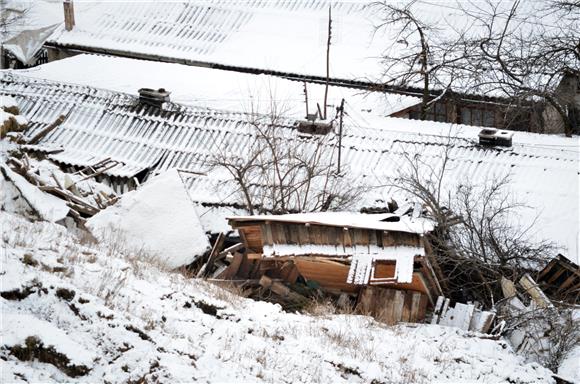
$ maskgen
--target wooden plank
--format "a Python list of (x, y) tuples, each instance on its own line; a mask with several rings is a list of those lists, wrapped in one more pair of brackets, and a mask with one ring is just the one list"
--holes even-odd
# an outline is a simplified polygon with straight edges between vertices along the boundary
[(572, 275), (563, 282), (558, 288), (558, 290), (565, 290), (576, 280), (577, 276), (573, 275)]
[(352, 239), (352, 231), (347, 228), (343, 228), (343, 243), (345, 248), (350, 247), (352, 247), (353, 244)]
[(234, 279), (239, 270), (244, 258), (244, 255), (238, 252), (233, 253), (233, 258), (229, 266), (226, 270), (224, 274), (223, 279)]
[(533, 280), (529, 274), (525, 274), (519, 281), (519, 282), (526, 291), (532, 298), (536, 304), (540, 308), (545, 308), (553, 306), (551, 302), (544, 293), (538, 286), (534, 280)]
[(517, 291), (515, 286), (513, 282), (510, 280), (502, 276), (501, 281), (501, 287), (504, 297), (507, 298), (515, 297), (517, 295)]
[(229, 253), (233, 254), (238, 251), (244, 247), (244, 244), (242, 243), (237, 243), (225, 249), (219, 253), (218, 258), (219, 259), (220, 259), (227, 256)]
[(393, 301), (393, 317), (394, 324), (399, 323), (402, 319), (403, 315), (403, 311), (405, 300), (405, 292), (399, 290), (395, 290), (395, 293)]
[(324, 289), (333, 289), (354, 293), (358, 292), (358, 286), (346, 283), (350, 266), (344, 264), (336, 263), (326, 263), (320, 260), (316, 260), (309, 258), (296, 258), (294, 261), (299, 272), (306, 280), (315, 281), (321, 285)]
[(310, 237), (308, 227), (304, 225), (299, 225), (297, 229), (298, 230), (299, 244), (301, 245), (306, 244), (310, 244)]
[(408, 322), (410, 322), (411, 314), (411, 309), (413, 292), (409, 291), (405, 291), (405, 297), (402, 316), (401, 317), (401, 321)]
[(563, 268), (561, 268), (544, 280), (549, 284), (554, 284), (557, 280), (563, 273), (567, 272), (567, 269)]
[(226, 237), (224, 233), (219, 233), (219, 234), (216, 240), (206, 263), (204, 272), (202, 276), (207, 276), (211, 275), (214, 269), (214, 264), (220, 251), (222, 248), (225, 241)]
[(375, 235), (376, 243), (379, 248), (383, 248), (383, 231), (377, 230), (375, 230)]
[(280, 269), (280, 276), (282, 279), (290, 284), (294, 284), (296, 281), (299, 275), (299, 273), (293, 261), (288, 261), (284, 263)]
[(485, 311), (476, 310), (473, 314), (469, 327), (469, 330), (472, 331), (484, 333), (488, 332), (489, 329), (495, 317), (495, 314), (491, 312)]
[(415, 293), (412, 295), (411, 304), (411, 310), (409, 322), (417, 322), (420, 316), (421, 293)]
[(443, 296), (439, 296), (434, 307), (433, 314), (431, 322), (431, 324), (436, 324), (438, 323), (442, 313), (443, 305), (445, 299)]
[(248, 279), (252, 270), (254, 266), (255, 260), (249, 260), (245, 254), (239, 269), (238, 270), (237, 276), (242, 279)]
[(557, 263), (557, 259), (552, 259), (544, 268), (539, 274), (538, 277), (538, 281), (542, 280), (547, 275), (551, 272), (553, 268)]
[(238, 229), (241, 237), (243, 237), (246, 248), (255, 252), (262, 252), (263, 246), (262, 239), (262, 235), (260, 226), (249, 226)]
[(362, 314), (365, 315), (371, 315), (370, 311), (372, 307), (372, 300), (373, 296), (371, 287), (368, 287), (364, 288), (359, 296), (359, 298), (357, 306), (357, 311)]
[(429, 300), (426, 295), (421, 295), (421, 297), (419, 307), (419, 311), (418, 315), (417, 322), (421, 322), (425, 320), (427, 308), (429, 301)]
[(273, 239), (272, 232), (271, 224), (262, 224), (260, 227), (262, 234), (262, 241), (263, 245), (273, 245), (274, 243)]
[(309, 300), (306, 297), (298, 293), (293, 291), (288, 287), (281, 283), (272, 279), (265, 275), (260, 278), (259, 284), (263, 287), (270, 290), (275, 293), (285, 298), (287, 298), (293, 301), (300, 302), (305, 302)]

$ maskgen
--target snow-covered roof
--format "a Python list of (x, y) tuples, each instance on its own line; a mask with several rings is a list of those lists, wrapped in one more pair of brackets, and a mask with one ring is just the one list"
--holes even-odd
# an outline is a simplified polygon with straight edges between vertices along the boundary
[[(297, 74), (325, 76), (326, 29), (329, 0), (300, 1), (245, 1), (217, 0), (219, 1), (157, 2), (129, 1), (117, 2), (75, 2), (75, 17), (76, 25), (72, 31), (66, 31), (63, 27), (52, 36), (48, 43), (61, 46), (104, 49), (114, 53), (130, 52), (134, 57), (141, 55), (169, 58), (176, 61), (195, 64), (200, 62)], [(365, 18), (364, 6), (366, 2), (332, 2), (335, 15), (332, 77), (358, 78), (369, 52), (368, 48), (371, 41), (372, 23), (361, 23), (361, 18)], [(369, 69), (376, 70), (376, 60), (368, 60)]]
[[(552, 239), (562, 247), (562, 252), (572, 260), (577, 260), (579, 235), (579, 160), (580, 146), (577, 138), (569, 139), (563, 137), (514, 132), (512, 148), (485, 148), (477, 144), (478, 128), (444, 123), (362, 115), (353, 110), (345, 114), (342, 157), (343, 163), (357, 181), (375, 187), (369, 194), (361, 197), (361, 204), (369, 204), (378, 199), (384, 203), (390, 200), (393, 190), (384, 186), (396, 176), (408, 157), (417, 154), (436, 163), (440, 158), (442, 148), (449, 148), (450, 158), (444, 184), (453, 185), (466, 181), (481, 183), (509, 174), (512, 181), (510, 187), (516, 199), (533, 208), (522, 212), (521, 222), (531, 222), (538, 214), (538, 236)], [(40, 142), (43, 147), (62, 147), (64, 151), (50, 155), (54, 160), (73, 165), (89, 165), (108, 157), (121, 161), (125, 164), (109, 171), (111, 175), (129, 177), (148, 169), (154, 174), (173, 168), (203, 173), (207, 171), (207, 161), (217, 147), (226, 148), (234, 143), (237, 153), (243, 153), (254, 139), (247, 115), (242, 113), (189, 106), (171, 103), (160, 114), (158, 109), (139, 105), (136, 96), (80, 85), (66, 84), (21, 76), (14, 72), (1, 72), (0, 94), (15, 97), (23, 114), (30, 120), (30, 136), (55, 120), (58, 115), (70, 113), (68, 119)], [(198, 201), (216, 204), (240, 203), (230, 189), (216, 187), (214, 176), (190, 175), (188, 181), (192, 198)], [(309, 146), (309, 140), (298, 137), (291, 118), (282, 132), (300, 145)], [(451, 143), (448, 136), (455, 137)]]
[(40, 0), (27, 1), (15, 0), (3, 0), (2, 5), (3, 21), (5, 25), (0, 32), (0, 40), (3, 44), (3, 48), (8, 51), (23, 63), (30, 64), (35, 55), (42, 47), (45, 42), (56, 29), (63, 19), (62, 4)]
[[(268, 1), (254, 0), (194, 0), (181, 2), (165, 1), (84, 1), (75, 3), (76, 26), (69, 32), (62, 26), (49, 38), (48, 45), (97, 53), (238, 70), (322, 79), (326, 78), (326, 49), (328, 29), (328, 6), (332, 6), (332, 32), (330, 56), (330, 77), (336, 80), (374, 82), (382, 83), (393, 78), (400, 69), (392, 68), (386, 74), (382, 56), (405, 51), (409, 41), (412, 47), (413, 35), (402, 39), (396, 26), (377, 28), (382, 22), (380, 8), (375, 1), (281, 0)], [(482, 12), (483, 7), (474, 2), (420, 0), (413, 3), (412, 10), (418, 17), (433, 25), (440, 35), (451, 38), (468, 26), (470, 33), (479, 33), (482, 29), (472, 20), (468, 20), (458, 7), (469, 8), (471, 13)], [(517, 26), (524, 34), (538, 27), (539, 20), (518, 20)], [(532, 14), (542, 7), (541, 2), (525, 2), (518, 7), (526, 14)], [(496, 3), (499, 11), (509, 9), (511, 3)], [(454, 90), (470, 93), (467, 85)], [(431, 89), (445, 88), (445, 84), (434, 84)], [(540, 20), (546, 24), (554, 23), (554, 20)], [(404, 84), (420, 88), (421, 84)]]
[(412, 218), (408, 216), (399, 216), (392, 214), (365, 214), (353, 212), (318, 212), (314, 213), (300, 213), (294, 214), (272, 215), (242, 216), (231, 217), (230, 219), (236, 222), (275, 222), (301, 224), (312, 224), (337, 227), (367, 229), (424, 234), (433, 230), (433, 223), (429, 220), (418, 218)]
[[(251, 111), (263, 111), (271, 106), (270, 101), (274, 100), (285, 115), (297, 118), (305, 118), (305, 106), (304, 83), (267, 75), (259, 75), (184, 65), (106, 56), (82, 54), (32, 68), (23, 72), (30, 77), (84, 85), (137, 95), (139, 89), (145, 87), (154, 89), (163, 88), (171, 92), (171, 100), (180, 103), (210, 108), (244, 112)], [(346, 110), (356, 109), (356, 113), (387, 116), (421, 103), (418, 97), (364, 91), (357, 89), (330, 85), (327, 104), (333, 112), (344, 97), (347, 104)], [(307, 83), (308, 100), (310, 114), (316, 110), (317, 103), (323, 106), (324, 84)]]

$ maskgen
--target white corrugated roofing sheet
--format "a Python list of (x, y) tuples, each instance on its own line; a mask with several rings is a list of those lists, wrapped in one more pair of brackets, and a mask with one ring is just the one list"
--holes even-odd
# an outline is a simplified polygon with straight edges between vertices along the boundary
[[(225, 0), (206, 1), (194, 0), (181, 2), (169, 1), (89, 1), (75, 2), (76, 25), (71, 32), (62, 27), (50, 38), (49, 43), (63, 47), (104, 50), (108, 53), (137, 57), (144, 55), (153, 59), (162, 57), (166, 60), (194, 64), (206, 63), (232, 67), (318, 77), (326, 77), (326, 57), (328, 6), (332, 5), (332, 32), (330, 56), (330, 78), (380, 82), (392, 79), (401, 68), (391, 68), (387, 74), (380, 57), (398, 54), (414, 44), (415, 34), (402, 38), (397, 27), (375, 28), (382, 23), (380, 7), (375, 1), (279, 0), (272, 1), (250, 0), (243, 1)], [(421, 20), (432, 24), (432, 30), (444, 36), (451, 36), (466, 27), (470, 34), (480, 33), (481, 27), (461, 14), (459, 7), (467, 7), (473, 13), (481, 13), (486, 6), (477, 2), (419, 0), (412, 3), (411, 9)], [(520, 34), (529, 34), (541, 27), (550, 28), (558, 24), (547, 15), (541, 21), (533, 18), (543, 3), (523, 1), (518, 8), (531, 19), (521, 18), (514, 24)], [(509, 10), (511, 3), (495, 2), (498, 11)], [(442, 78), (442, 84), (433, 83), (432, 88), (446, 88), (447, 82)], [(460, 90), (469, 92), (468, 88), (459, 85)], [(433, 32), (429, 32), (429, 39), (434, 41)], [(416, 83), (403, 85), (420, 86)]]
[[(484, 148), (477, 145), (478, 128), (434, 122), (364, 116), (354, 111), (345, 118), (343, 142), (343, 163), (355, 181), (376, 187), (365, 197), (361, 197), (361, 204), (371, 203), (374, 199), (390, 200), (393, 189), (383, 186), (391, 182), (408, 157), (417, 154), (434, 165), (439, 161), (442, 149), (449, 148), (450, 162), (444, 183), (449, 186), (466, 181), (478, 184), (509, 174), (512, 181), (510, 187), (516, 199), (530, 207), (513, 219), (529, 223), (538, 214), (537, 235), (557, 242), (572, 260), (576, 260), (578, 252), (579, 202), (579, 159), (580, 147), (578, 139), (518, 132), (513, 136), (514, 145), (510, 148)], [(171, 104), (161, 113), (154, 108), (141, 106), (135, 96), (83, 86), (33, 79), (1, 71), (0, 94), (14, 97), (31, 124), (30, 136), (62, 114), (70, 113), (69, 119), (42, 140), (41, 145), (62, 146), (63, 152), (53, 155), (54, 159), (68, 164), (88, 165), (107, 157), (123, 162), (124, 166), (111, 169), (110, 175), (131, 177), (146, 168), (154, 173), (175, 167), (195, 172), (207, 172), (207, 160), (216, 148), (235, 148), (242, 155), (254, 137), (246, 114)], [(237, 202), (222, 174), (212, 173), (209, 177), (192, 175), (188, 180), (194, 199), (203, 202), (226, 204)], [(311, 144), (310, 139), (297, 137), (296, 130), (288, 127), (280, 130), (281, 135), (306, 148)], [(329, 151), (335, 150), (336, 143), (334, 135), (329, 142)], [(448, 135), (455, 138), (450, 143)]]

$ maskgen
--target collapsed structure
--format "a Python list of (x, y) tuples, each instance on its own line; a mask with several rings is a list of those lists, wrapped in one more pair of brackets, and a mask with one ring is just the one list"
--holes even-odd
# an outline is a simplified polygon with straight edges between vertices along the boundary
[(428, 248), (422, 236), (434, 228), (428, 220), (392, 214), (371, 215), (341, 212), (323, 212), (313, 214), (293, 214), (270, 216), (257, 216), (235, 217), (229, 219), (230, 225), (238, 230), (246, 249), (247, 262), (253, 264), (255, 270), (272, 278), (279, 278), (290, 284), (295, 283), (298, 276), (302, 276), (308, 285), (321, 287), (328, 292), (351, 295), (356, 298), (365, 312), (380, 312), (374, 314), (389, 323), (424, 320), (428, 303), (433, 305), (441, 291), (428, 257)]

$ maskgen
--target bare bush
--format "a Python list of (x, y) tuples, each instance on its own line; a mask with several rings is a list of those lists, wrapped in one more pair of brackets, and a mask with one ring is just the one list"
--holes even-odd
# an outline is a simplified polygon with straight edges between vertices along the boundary
[(580, 345), (580, 319), (574, 316), (574, 308), (562, 307), (554, 307), (518, 310), (509, 307), (509, 301), (499, 304), (499, 318), (505, 321), (507, 325), (504, 331), (516, 345), (517, 351), (531, 360), (536, 361), (555, 372), (573, 349)]
[(418, 150), (414, 156), (406, 155), (406, 161), (392, 186), (403, 191), (423, 204), (428, 215), (434, 219), (437, 228), (428, 237), (434, 259), (434, 264), (439, 266), (439, 280), (447, 296), (458, 301), (478, 301), (490, 309), (502, 296), (500, 281), (503, 275), (515, 281), (528, 272), (544, 265), (547, 261), (547, 257), (555, 252), (555, 245), (548, 241), (534, 240), (535, 220), (522, 227), (516, 220), (522, 209), (530, 208), (515, 200), (509, 192), (510, 180), (508, 175), (488, 180), (485, 184), (475, 185), (467, 180), (451, 183), (444, 179), (448, 176), (450, 157), (449, 151), (454, 139), (448, 138), (438, 158), (424, 158)]
[(302, 212), (335, 210), (348, 208), (364, 189), (347, 176), (347, 171), (337, 173), (337, 154), (336, 145), (337, 135), (331, 132), (325, 135), (298, 135), (291, 122), (282, 117), (283, 111), (273, 102), (268, 115), (251, 112), (247, 114), (248, 120), (246, 126), (242, 128), (247, 136), (247, 143), (242, 149), (237, 142), (227, 142), (214, 145), (213, 153), (207, 164), (211, 170), (225, 170), (234, 184), (233, 192), (248, 210), (250, 214)]

